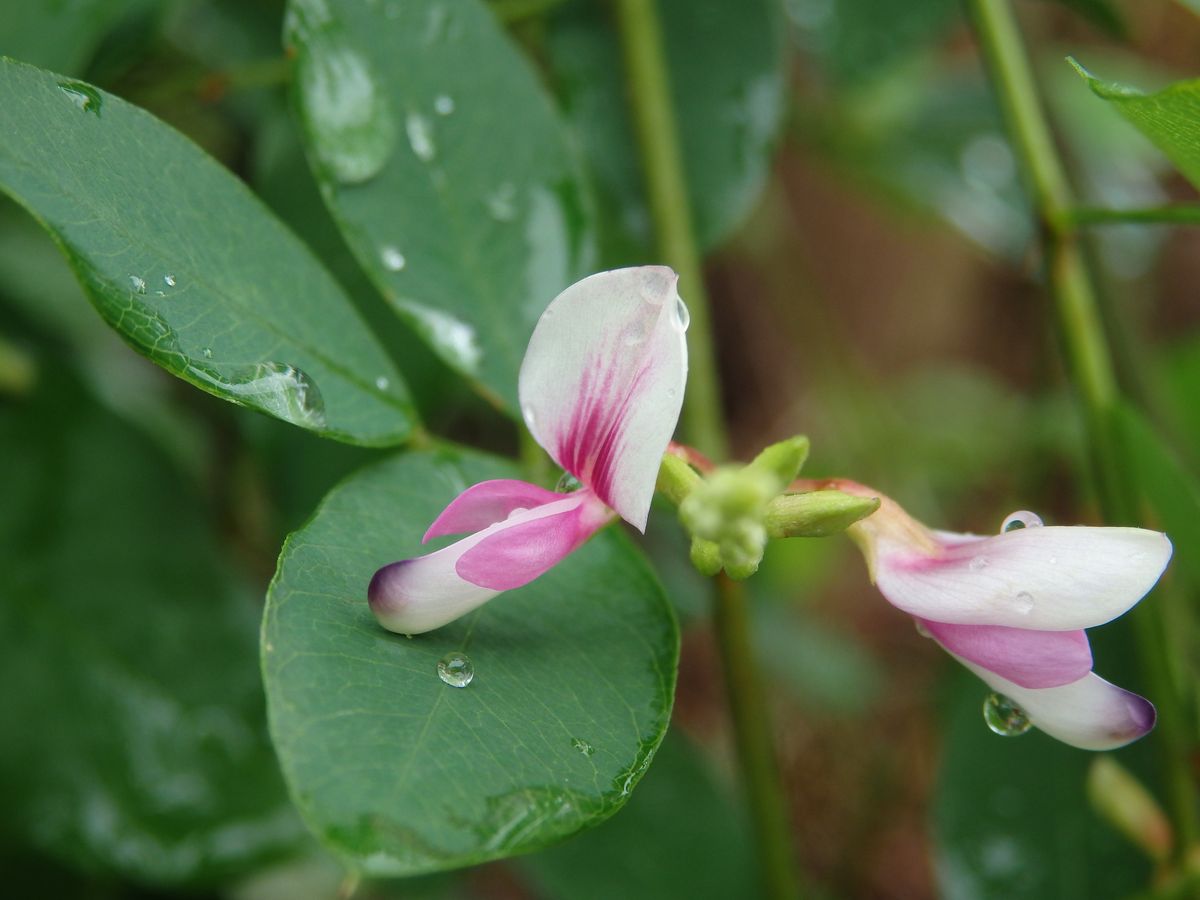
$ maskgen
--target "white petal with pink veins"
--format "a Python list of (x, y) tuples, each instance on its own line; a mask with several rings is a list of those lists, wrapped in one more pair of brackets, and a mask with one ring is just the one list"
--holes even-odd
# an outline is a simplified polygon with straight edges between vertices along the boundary
[(603, 272), (584, 279), (559, 294), (543, 314), (534, 331), (520, 373), (519, 392), (523, 417), (535, 439), (557, 462), (636, 528), (644, 529), (660, 463), (679, 417), (686, 379), (687, 363), (685, 335), (687, 312), (676, 291), (677, 275), (666, 267), (640, 267)]

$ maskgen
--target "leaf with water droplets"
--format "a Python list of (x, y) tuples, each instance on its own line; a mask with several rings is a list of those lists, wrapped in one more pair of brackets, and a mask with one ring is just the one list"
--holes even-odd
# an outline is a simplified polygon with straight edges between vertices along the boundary
[(358, 473), (330, 494), (309, 523), (289, 538), (268, 598), (262, 648), (271, 730), (292, 795), (313, 832), (337, 854), (365, 873), (401, 875), (455, 867), (531, 850), (597, 823), (622, 806), (648, 765), (667, 725), (674, 687), (679, 635), (673, 614), (650, 570), (618, 530), (604, 531), (534, 583), (499, 596), (466, 619), (410, 639), (381, 629), (366, 605), (366, 586), (378, 566), (429, 550), (420, 543), (425, 526), (469, 483), (518, 475), (511, 465), (480, 454), (444, 449), (392, 458)]
[(592, 242), (581, 175), (563, 127), (535, 73), (480, 0), (408, 0), (401, 2), (327, 4), (321, 0), (290, 0), (286, 38), (300, 71), (328, 69), (330, 59), (352, 54), (371, 75), (372, 95), (398, 132), (396, 146), (366, 183), (348, 184), (324, 163), (325, 124), (332, 114), (301, 82), (296, 93), (300, 121), (324, 198), (362, 266), (390, 304), (439, 355), (483, 391), (515, 411), (517, 372), (536, 319), (554, 296), (593, 268)]
[[(721, 0), (662, 0), (658, 2), (683, 161), (697, 237), (704, 248), (720, 244), (745, 219), (766, 183), (772, 146), (781, 124), (785, 103), (786, 32), (778, 4), (772, 0), (732, 3)], [(565, 98), (564, 106), (599, 188), (597, 200), (606, 267), (644, 262), (653, 248), (652, 225), (630, 120), (619, 45), (608, 3), (598, 0), (576, 3), (549, 21), (548, 44), (550, 62)]]
[[(0, 188), (32, 213), (58, 243), (101, 316), (136, 349), (167, 370), (217, 396), (334, 438), (367, 445), (396, 444), (410, 433), (414, 417), (401, 378), (340, 287), (305, 246), (262, 206), (243, 184), (184, 137), (145, 112), (95, 88), (9, 60), (0, 60)], [(392, 387), (385, 393), (375, 383), (382, 374)]]
[[(0, 570), (4, 571), (0, 621), (0, 700), (0, 794), (4, 796), (3, 826), (42, 852), (83, 869), (162, 885), (228, 878), (304, 846), (304, 830), (287, 797), (266, 733), (256, 648), (256, 607), (223, 564), (213, 538), (209, 500), (200, 496), (141, 431), (108, 414), (62, 370), (47, 365), (32, 396), (0, 405)], [(41, 884), (36, 891), (9, 896), (61, 895)]]

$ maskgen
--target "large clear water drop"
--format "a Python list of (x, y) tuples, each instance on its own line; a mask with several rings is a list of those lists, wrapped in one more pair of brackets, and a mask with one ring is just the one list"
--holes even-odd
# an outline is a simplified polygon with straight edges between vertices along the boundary
[(437, 672), (440, 679), (446, 684), (456, 688), (466, 688), (474, 678), (474, 667), (470, 659), (464, 652), (454, 651), (441, 658), (437, 664)]
[(985, 699), (983, 706), (983, 717), (989, 729), (999, 735), (1008, 737), (1022, 735), (1030, 730), (1032, 723), (1026, 713), (1015, 703), (1000, 693), (991, 693)]

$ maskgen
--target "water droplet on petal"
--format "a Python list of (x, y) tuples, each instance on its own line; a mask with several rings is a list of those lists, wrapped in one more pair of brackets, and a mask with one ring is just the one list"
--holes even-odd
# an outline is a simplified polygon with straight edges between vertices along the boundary
[(577, 491), (582, 488), (582, 482), (569, 472), (564, 472), (556, 484), (554, 490), (558, 493), (571, 493)]
[(100, 117), (103, 99), (101, 95), (97, 89), (85, 83), (76, 81), (63, 81), (57, 83), (60, 89), (80, 110), (92, 113), (98, 117)]
[(990, 730), (999, 735), (1008, 737), (1022, 735), (1032, 727), (1032, 723), (1026, 713), (1010, 699), (998, 693), (993, 693), (988, 695), (983, 704), (983, 714), (985, 722)]
[(577, 750), (586, 756), (590, 757), (595, 753), (595, 749), (593, 745), (579, 738), (572, 738), (572, 746)]
[(147, 289), (146, 283), (144, 279), (136, 275), (130, 275), (129, 278), (132, 289), (137, 293), (141, 294), (145, 294)]
[(446, 684), (458, 688), (466, 688), (474, 678), (474, 670), (472, 662), (464, 652), (454, 651), (441, 658), (436, 665), (439, 678)]
[(425, 162), (431, 162), (436, 155), (436, 149), (433, 138), (432, 129), (427, 119), (421, 114), (411, 111), (406, 118), (405, 127), (407, 136), (412, 150), (419, 159)]
[(667, 389), (666, 394), (668, 398), (673, 398), (676, 396), (677, 392), (676, 388), (671, 387)]
[(914, 619), (914, 626), (917, 633), (924, 638), (932, 638), (932, 635), (928, 629), (922, 621), (918, 619)]
[(319, 51), (302, 55), (297, 76), (314, 148), (318, 157), (336, 179), (345, 184), (361, 183), (375, 176), (390, 158), (396, 142), (396, 126), (384, 94), (365, 59), (326, 31), (317, 31), (311, 39), (319, 44)]
[(446, 116), (450, 115), (454, 112), (456, 107), (455, 102), (451, 96), (443, 94), (436, 97), (434, 101), (434, 109), (439, 115)]
[(173, 274), (164, 275), (163, 280), (164, 284), (169, 287), (175, 287), (177, 283), (176, 278)]
[(1033, 596), (1027, 592), (1023, 591), (1017, 593), (1014, 599), (1014, 608), (1019, 614), (1026, 615), (1032, 612), (1035, 604)]
[(380, 259), (385, 268), (393, 272), (398, 272), (404, 269), (406, 262), (405, 256), (397, 248), (391, 245), (380, 248)]
[(378, 376), (375, 380), (375, 384), (376, 388), (382, 391), (387, 389), (389, 385), (389, 379), (385, 376)]
[(690, 313), (684, 301), (680, 298), (676, 297), (674, 309), (674, 322), (677, 328), (681, 331), (686, 331), (690, 324)]
[(977, 556), (972, 558), (969, 564), (969, 569), (972, 571), (980, 571), (989, 566), (989, 560), (983, 556)]
[(1043, 523), (1042, 519), (1035, 513), (1024, 510), (1020, 510), (1009, 515), (1003, 522), (1001, 528), (1001, 533), (1004, 533), (1026, 528), (1042, 527)]

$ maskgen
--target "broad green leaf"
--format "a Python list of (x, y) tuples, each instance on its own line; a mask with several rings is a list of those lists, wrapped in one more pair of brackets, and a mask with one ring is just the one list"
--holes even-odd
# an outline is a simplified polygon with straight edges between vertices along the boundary
[[(980, 711), (988, 688), (963, 672), (952, 694), (939, 778), (933, 808), (934, 867), (941, 894), (949, 900), (1008, 900), (1015, 897), (1061, 900), (1115, 900), (1126, 897), (1147, 882), (1149, 864), (1091, 811), (1085, 793), (1085, 777), (1093, 754), (1060, 744), (1034, 730), (1020, 737), (999, 737), (986, 728)], [(1136, 746), (1120, 752), (1123, 763), (1145, 750)]]
[(1200, 188), (1200, 79), (1177, 82), (1159, 91), (1148, 94), (1124, 84), (1097, 79), (1072, 58), (1072, 63), (1096, 95), (1110, 103), (1168, 157), (1194, 186)]
[(338, 439), (375, 446), (403, 441), (413, 426), (409, 402), (399, 375), (338, 287), (309, 251), (239, 182), (185, 138), (141, 110), (94, 87), (8, 60), (0, 60), (0, 188), (23, 206), (54, 236), (101, 315), (136, 349), (172, 373), (217, 396)]
[(521, 867), (550, 900), (664, 900), (677, 897), (698, 900), (761, 896), (749, 826), (697, 751), (685, 738), (673, 732), (665, 739), (636, 795), (619, 815), (590, 832), (523, 860)]
[[(720, 244), (745, 219), (763, 188), (784, 109), (786, 62), (784, 25), (776, 2), (761, 0), (732, 4), (718, 0), (662, 0), (659, 4), (675, 112), (697, 239), (705, 248)], [(566, 113), (581, 140), (597, 189), (606, 265), (645, 262), (654, 256), (651, 226), (628, 109), (628, 90), (622, 76), (621, 51), (608, 5), (600, 0), (581, 0), (551, 22), (548, 40), (550, 59)]]
[(473, 379), (484, 392), (515, 410), (517, 373), (534, 323), (551, 298), (590, 269), (592, 240), (577, 166), (550, 102), (531, 68), (479, 0), (328, 4), (322, 0), (291, 0), (285, 38), (296, 59), (296, 99), (312, 162), (326, 199), (356, 256), (386, 298), (451, 366)]
[[(456, 867), (539, 848), (601, 820), (623, 805), (661, 740), (671, 709), (678, 649), (678, 625), (652, 573), (616, 530), (602, 533), (554, 569), (524, 588), (504, 594), (457, 623), (410, 639), (383, 631), (367, 608), (366, 587), (376, 568), (425, 551), (419, 537), (438, 512), (470, 483), (516, 474), (512, 466), (484, 455), (447, 449), (395, 457), (361, 471), (330, 494), (308, 525), (288, 538), (269, 596), (262, 634), (262, 654), (272, 734), (293, 797), (314, 834), (352, 866), (369, 874), (404, 875)], [(476, 675), (465, 689), (441, 682), (436, 662), (451, 650), (468, 653)]]
[(94, 404), (47, 357), (39, 368), (39, 389), (27, 398), (0, 404), (0, 571), (0, 720), (6, 723), (0, 745), (1, 830), (13, 833), (47, 853), (83, 868), (155, 883), (209, 881), (231, 875), (296, 849), (305, 834), (287, 799), (267, 737), (255, 650), (256, 602), (225, 571), (212, 538), (207, 505), (141, 436)]

